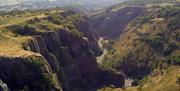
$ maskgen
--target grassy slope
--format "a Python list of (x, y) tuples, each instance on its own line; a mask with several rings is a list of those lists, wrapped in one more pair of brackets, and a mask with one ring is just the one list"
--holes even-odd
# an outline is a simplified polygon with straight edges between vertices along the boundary
[(30, 20), (36, 17), (41, 18), (46, 17), (47, 16), (42, 13), (35, 12), (37, 13), (25, 12), (27, 13), (16, 15), (9, 15), (2, 17), (1, 15), (0, 18), (1, 22), (0, 23), (0, 28), (3, 27), (4, 27), (12, 25), (21, 23), (25, 21)]
[(22, 44), (28, 39), (30, 39), (30, 37), (19, 37), (13, 38), (13, 37), (3, 33), (0, 33), (0, 56), (7, 56), (14, 55), (18, 56), (27, 55), (31, 55), (34, 53), (28, 52), (23, 50), (23, 48)]
[[(6, 27), (10, 26), (24, 23), (25, 21), (33, 19), (35, 17), (37, 17), (42, 18), (46, 16), (43, 13), (33, 12), (34, 13), (30, 12), (26, 12), (24, 13), (17, 14), (15, 15), (5, 14), (4, 16), (0, 16), (1, 21), (0, 24), (0, 52), (1, 56), (13, 56), (11, 55), (16, 56), (14, 55), (18, 56), (27, 55), (32, 55), (33, 53), (25, 51), (24, 49), (23, 51), (23, 46), (21, 45), (27, 41), (25, 40), (31, 39), (31, 37), (29, 36), (24, 37), (22, 36), (18, 36), (10, 32), (9, 31)], [(16, 36), (18, 37), (15, 37)]]
[[(76, 29), (73, 22), (78, 18), (78, 15), (73, 15), (73, 14), (66, 17), (61, 16), (60, 13), (64, 12), (61, 10), (51, 9), (53, 10), (49, 10), (45, 11), (44, 10), (36, 11), (26, 11), (14, 12), (14, 11), (0, 15), (0, 21), (1, 19), (0, 26), (0, 54), (3, 55), (14, 55), (14, 56), (30, 55), (33, 53), (29, 52), (28, 52), (23, 49), (23, 42), (24, 44), (27, 40), (32, 39), (31, 35), (41, 32), (52, 31), (56, 30), (61, 29), (71, 30), (71, 33), (78, 35), (76, 36), (81, 36), (81, 35)], [(71, 13), (72, 12), (68, 13), (71, 14)], [(47, 18), (49, 17), (50, 19)]]

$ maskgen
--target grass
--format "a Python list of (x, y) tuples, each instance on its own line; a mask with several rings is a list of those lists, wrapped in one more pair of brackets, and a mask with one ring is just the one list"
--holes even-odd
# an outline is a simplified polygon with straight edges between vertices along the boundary
[(10, 36), (10, 34), (8, 35), (9, 34), (4, 34), (0, 33), (0, 56), (21, 56), (19, 55), (23, 56), (21, 55), (25, 56), (28, 55), (32, 55), (33, 53), (23, 50), (23, 48), (22, 44), (26, 42), (25, 41), (31, 38), (32, 37), (21, 37), (23, 36), (19, 37), (21, 36), (15, 38), (15, 37)]
[(47, 16), (42, 13), (33, 13), (27, 12), (29, 13), (14, 16), (8, 16), (10, 15), (6, 16), (3, 16), (5, 17), (0, 16), (0, 21), (1, 19), (0, 24), (0, 28), (12, 25), (21, 23), (28, 20), (35, 18), (35, 17), (42, 18), (46, 17)]
[(113, 12), (117, 12), (119, 10), (124, 8), (126, 6), (122, 6), (120, 7), (114, 8), (110, 11)]
[[(78, 18), (79, 20), (80, 18), (79, 14), (73, 14), (66, 17), (59, 15), (64, 11), (60, 10), (56, 10), (52, 9), (52, 10), (43, 11), (45, 10), (36, 11), (23, 11), (23, 13), (15, 13), (11, 14), (11, 12), (9, 13), (0, 15), (0, 55), (12, 56), (12, 55), (16, 56), (25, 55), (30, 55), (33, 53), (24, 50), (23, 47), (23, 45), (27, 40), (32, 39), (33, 39), (31, 35), (43, 32), (59, 30), (61, 29), (66, 30), (78, 37), (82, 37), (81, 34), (76, 28), (74, 24)], [(51, 21), (54, 19), (54, 21), (57, 21), (61, 23), (55, 23)], [(52, 19), (49, 19), (49, 17), (55, 17)]]

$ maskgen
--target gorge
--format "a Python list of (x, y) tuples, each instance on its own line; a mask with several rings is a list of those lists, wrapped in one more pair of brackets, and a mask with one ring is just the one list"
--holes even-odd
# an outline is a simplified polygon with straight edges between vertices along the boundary
[[(59, 28), (53, 31), (47, 31), (43, 32), (33, 31), (33, 29), (25, 25), (24, 28), (17, 28), (21, 26), (17, 25), (8, 27), (8, 29), (17, 34), (23, 36), (31, 36), (31, 38), (27, 39), (26, 42), (21, 43), (19, 46), (22, 46), (23, 49), (21, 49), (22, 53), (16, 54), (6, 53), (8, 54), (1, 53), (0, 62), (0, 77), (7, 85), (11, 90), (19, 90), (23, 89), (25, 90), (30, 89), (28, 90), (38, 91), (44, 89), (43, 91), (55, 90), (72, 91), (76, 89), (82, 90), (86, 90), (90, 88), (96, 88), (100, 86), (113, 84), (118, 87), (122, 87), (124, 83), (124, 78), (123, 74), (116, 73), (112, 73), (99, 69), (96, 61), (96, 57), (102, 54), (97, 42), (97, 37), (94, 32), (92, 28), (88, 24), (87, 17), (80, 17), (83, 19), (76, 20), (76, 26), (80, 33), (67, 30), (68, 29)], [(65, 13), (58, 13), (57, 16), (61, 15), (65, 17), (73, 16), (73, 13), (63, 12)], [(49, 16), (44, 18), (36, 20), (36, 22), (45, 21), (50, 21), (51, 17)], [(33, 24), (32, 20), (27, 22), (29, 22)], [(1, 35), (2, 36), (8, 38), (7, 36)], [(24, 32), (28, 30), (30, 32)], [(106, 79), (105, 81), (102, 79)], [(36, 83), (41, 82), (43, 83)]]
[[(180, 20), (180, 5), (178, 0), (122, 0), (128, 2), (123, 2), (118, 4), (93, 10), (87, 10), (81, 7), (76, 8), (72, 7), (35, 9), (25, 10), (0, 11), (0, 91), (180, 91), (180, 71), (179, 73), (180, 65)], [(95, 2), (88, 0), (88, 2), (92, 2), (94, 6), (99, 7)], [(13, 8), (14, 4), (13, 7), (10, 6), (6, 8)], [(43, 7), (47, 6), (42, 3)], [(98, 1), (103, 3), (103, 0)], [(69, 0), (75, 2), (75, 0)], [(106, 0), (108, 2), (112, 2), (107, 0)]]

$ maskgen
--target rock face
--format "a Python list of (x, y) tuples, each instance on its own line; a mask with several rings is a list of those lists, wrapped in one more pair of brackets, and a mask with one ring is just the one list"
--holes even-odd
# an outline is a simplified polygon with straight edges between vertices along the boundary
[(4, 84), (0, 78), (0, 91), (9, 91), (7, 85), (5, 83)]
[[(56, 83), (51, 80), (54, 79), (52, 71), (49, 65), (41, 55), (31, 55), (33, 56), (23, 57), (0, 57), (0, 77), (4, 83), (6, 83), (11, 90), (17, 90), (24, 89), (28, 90), (28, 89), (32, 91), (40, 91), (40, 90), (44, 91), (57, 90), (61, 90), (57, 88), (56, 88), (54, 84)], [(3, 87), (5, 87), (4, 89), (7, 87), (5, 86)]]
[[(57, 74), (59, 81), (63, 87), (64, 91), (73, 91), (73, 88), (80, 88), (84, 90), (93, 86), (101, 84), (107, 84), (105, 83), (111, 84), (111, 83), (120, 87), (123, 86), (123, 79), (124, 79), (122, 75), (112, 74), (104, 74), (107, 75), (104, 79), (108, 79), (108, 81), (104, 82), (103, 79), (99, 80), (97, 80), (103, 76), (104, 76), (102, 71), (99, 70), (97, 64), (96, 60), (96, 56), (89, 46), (89, 42), (88, 39), (81, 37), (83, 36), (78, 36), (74, 34), (73, 33), (63, 29), (59, 29), (61, 30), (50, 32), (46, 32), (34, 37), (34, 40), (30, 40), (24, 47), (30, 51), (33, 51), (42, 54), (50, 65), (53, 71)], [(118, 81), (115, 80), (120, 80)]]
[[(62, 29), (62, 30), (51, 32), (42, 33), (42, 34), (38, 36), (34, 36), (34, 40), (30, 40), (28, 44), (26, 44), (25, 48), (30, 50), (28, 51), (34, 51), (34, 52), (42, 54), (48, 62), (53, 70), (54, 71), (57, 73), (59, 73), (59, 75), (57, 74), (61, 84), (64, 85), (62, 84), (66, 83), (66, 85), (62, 87), (66, 90), (71, 90), (70, 88), (75, 86), (78, 87), (82, 87), (80, 88), (87, 86), (87, 84), (85, 83), (91, 84), (98, 73), (98, 69), (95, 55), (91, 49), (89, 48), (88, 41), (82, 37), (78, 37), (67, 31)], [(63, 73), (65, 78), (62, 78), (62, 75)], [(61, 82), (62, 79), (64, 83)]]

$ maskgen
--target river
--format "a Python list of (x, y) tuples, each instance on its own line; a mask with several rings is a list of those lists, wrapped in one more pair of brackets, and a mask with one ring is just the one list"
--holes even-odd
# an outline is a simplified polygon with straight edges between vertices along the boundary
[(106, 39), (105, 41), (103, 37), (100, 37), (98, 40), (98, 44), (101, 49), (103, 49), (103, 54), (100, 56), (96, 57), (97, 61), (97, 63), (101, 64), (104, 58), (108, 52), (107, 49), (104, 48), (103, 45), (104, 42), (108, 42)]
[[(98, 44), (101, 49), (103, 50), (103, 54), (100, 56), (96, 57), (97, 61), (97, 63), (101, 64), (103, 62), (104, 58), (108, 52), (106, 48), (103, 47), (104, 42), (105, 43), (108, 43), (108, 40), (106, 40), (102, 37), (101, 36), (98, 40)], [(125, 79), (125, 83), (124, 87), (131, 87), (132, 85), (132, 81), (133, 83), (134, 79), (128, 78)]]

